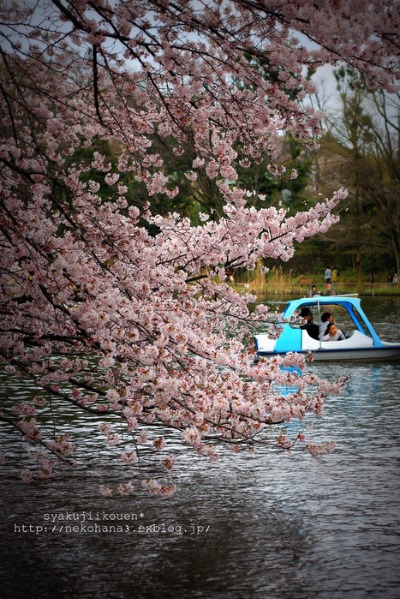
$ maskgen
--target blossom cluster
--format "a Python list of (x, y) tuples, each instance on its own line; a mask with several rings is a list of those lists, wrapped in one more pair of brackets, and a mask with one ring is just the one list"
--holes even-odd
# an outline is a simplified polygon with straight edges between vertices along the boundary
[[(146, 430), (159, 425), (181, 433), (183, 442), (214, 461), (218, 454), (217, 441), (230, 445), (234, 451), (255, 444), (263, 430), (279, 423), (322, 413), (325, 394), (340, 391), (343, 380), (331, 385), (312, 375), (298, 376), (280, 368), (292, 364), (304, 368), (304, 358), (294, 355), (253, 364), (248, 342), (254, 327), (272, 314), (265, 305), (250, 311), (254, 296), (237, 292), (226, 283), (226, 267), (254, 269), (263, 259), (291, 259), (295, 243), (328, 229), (337, 219), (332, 211), (346, 194), (344, 188), (311, 209), (289, 218), (284, 210), (268, 207), (258, 211), (247, 203), (253, 192), (238, 185), (237, 164), (249, 166), (263, 157), (270, 158), (270, 173), (281, 172), (275, 162), (278, 133), (285, 129), (303, 141), (318, 132), (319, 117), (300, 101), (312, 88), (303, 75), (304, 67), (342, 60), (365, 71), (372, 84), (387, 84), (399, 74), (392, 54), (398, 38), (398, 22), (389, 0), (358, 0), (349, 14), (345, 0), (309, 4), (294, 2), (222, 2), (192, 3), (185, 0), (70, 2), (64, 4), (43, 0), (29, 6), (23, 2), (3, 3), (0, 10), (3, 25), (0, 152), (2, 199), (0, 209), (1, 285), (0, 357), (13, 371), (29, 378), (48, 395), (102, 419), (100, 429), (110, 449), (117, 447), (122, 465), (136, 467), (141, 447), (146, 446), (165, 473), (176, 464), (164, 437), (148, 438)], [(180, 194), (174, 177), (156, 149), (155, 139), (168, 140), (176, 157), (189, 146), (194, 157), (187, 178), (194, 186), (200, 171), (214, 181), (224, 207), (221, 219), (201, 215), (199, 227), (177, 214), (159, 215), (152, 211), (152, 197), (162, 194), (171, 199)], [(0, 421), (18, 430), (29, 443), (72, 464), (74, 449), (71, 439), (57, 427), (40, 426), (50, 407), (44, 402), (13, 402), (0, 413)], [(130, 196), (124, 181), (130, 178), (147, 187), (145, 204)], [(143, 484), (152, 493), (171, 494), (173, 485), (146, 477)], [(42, 478), (50, 476), (55, 463), (40, 452), (37, 471)], [(308, 50), (292, 34), (297, 29), (322, 45), (319, 50)], [(99, 150), (103, 141), (116, 148), (114, 162)], [(296, 386), (296, 393), (278, 394), (278, 385)], [(122, 435), (114, 429), (115, 419), (125, 427)], [(130, 493), (131, 484), (122, 484), (118, 492)], [(24, 470), (22, 480), (31, 481), (33, 472)], [(267, 60), (270, 76), (260, 67)], [(104, 484), (102, 493), (111, 494), (111, 488)], [(372, 18), (364, 22), (365, 9)], [(276, 441), (285, 448), (283, 436)], [(88, 151), (91, 161), (81, 158)]]

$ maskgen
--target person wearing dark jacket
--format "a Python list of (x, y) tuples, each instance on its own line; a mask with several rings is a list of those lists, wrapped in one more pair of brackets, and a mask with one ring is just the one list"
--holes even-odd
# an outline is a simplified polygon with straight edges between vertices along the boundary
[(311, 337), (319, 341), (319, 327), (313, 321), (313, 316), (310, 308), (302, 308), (300, 312), (300, 317), (304, 320), (304, 324), (301, 325), (300, 328), (307, 331), (310, 336)]

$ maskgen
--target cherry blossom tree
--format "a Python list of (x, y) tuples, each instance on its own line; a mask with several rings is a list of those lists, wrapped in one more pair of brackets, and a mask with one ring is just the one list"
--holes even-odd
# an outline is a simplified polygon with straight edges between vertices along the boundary
[[(322, 413), (325, 395), (339, 390), (343, 381), (328, 383), (307, 370), (299, 376), (281, 366), (304, 366), (304, 357), (291, 355), (253, 364), (251, 336), (255, 326), (272, 315), (264, 304), (250, 312), (251, 295), (235, 292), (226, 282), (226, 268), (256, 268), (260, 258), (292, 258), (294, 242), (327, 230), (336, 219), (332, 211), (346, 192), (341, 188), (333, 197), (289, 218), (284, 211), (269, 207), (259, 210), (247, 205), (253, 191), (236, 186), (237, 166), (248, 167), (268, 157), (270, 173), (282, 175), (283, 167), (276, 162), (277, 139), (283, 130), (305, 143), (319, 132), (320, 115), (301, 101), (313, 88), (303, 75), (307, 67), (344, 62), (363, 71), (372, 87), (392, 89), (398, 75), (399, 5), (388, 0), (323, 0), (313, 3), (264, 0), (140, 0), (42, 0), (22, 2), (7, 0), (1, 5), (1, 178), (2, 192), (0, 226), (1, 262), (1, 359), (8, 372), (31, 379), (39, 393), (29, 402), (9, 401), (0, 414), (2, 424), (20, 432), (37, 464), (22, 473), (24, 480), (49, 477), (56, 459), (74, 464), (74, 444), (56, 420), (64, 404), (101, 417), (100, 431), (128, 468), (140, 466), (141, 449), (150, 450), (167, 475), (174, 464), (163, 431), (174, 430), (199, 453), (215, 460), (221, 441), (237, 450), (263, 441), (263, 434), (271, 425)], [(198, 176), (209, 178), (219, 190), (223, 216), (200, 215), (203, 225), (195, 226), (175, 212), (163, 216), (153, 211), (154, 199), (179, 197), (172, 161), (161, 158), (155, 140), (169, 148), (172, 157), (191, 151), (192, 163), (185, 176), (195, 187)], [(152, 492), (169, 494), (173, 488), (166, 477), (144, 475), (144, 485)], [(146, 186), (147, 199), (139, 205), (128, 193), (127, 180)], [(278, 430), (276, 442), (284, 448), (304, 438), (290, 439)], [(99, 150), (105, 142), (114, 149), (112, 162)], [(296, 390), (283, 395), (279, 387), (296, 384)], [(49, 410), (50, 399), (57, 399), (59, 409)], [(118, 491), (128, 493), (132, 486), (123, 483)], [(321, 448), (305, 444), (309, 451), (320, 453)]]

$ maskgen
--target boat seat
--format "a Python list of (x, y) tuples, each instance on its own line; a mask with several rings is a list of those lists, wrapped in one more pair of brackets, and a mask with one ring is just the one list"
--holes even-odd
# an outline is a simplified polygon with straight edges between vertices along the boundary
[(373, 346), (373, 339), (357, 330), (351, 332), (346, 339), (332, 342), (316, 340), (310, 337), (307, 331), (302, 330), (302, 350), (316, 350), (320, 348), (328, 349), (361, 347), (368, 347)]

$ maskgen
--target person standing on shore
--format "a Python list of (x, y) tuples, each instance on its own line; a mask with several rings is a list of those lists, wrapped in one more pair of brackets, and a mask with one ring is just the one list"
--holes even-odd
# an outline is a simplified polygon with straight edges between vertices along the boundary
[(328, 266), (325, 271), (325, 281), (328, 286), (328, 284), (330, 285), (332, 277), (332, 271)]

